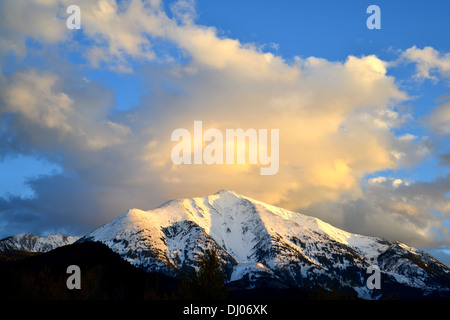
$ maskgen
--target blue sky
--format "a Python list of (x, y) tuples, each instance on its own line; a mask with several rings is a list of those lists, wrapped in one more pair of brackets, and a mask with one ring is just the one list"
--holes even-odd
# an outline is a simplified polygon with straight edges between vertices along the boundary
[[(222, 2), (198, 1), (198, 23), (219, 27), (229, 37), (241, 39), (245, 42), (272, 43), (279, 43), (279, 53), (286, 58), (298, 55), (305, 56), (317, 56), (340, 60), (345, 59), (348, 55), (387, 54), (390, 47), (396, 50), (409, 48), (414, 45), (419, 47), (431, 46), (438, 50), (448, 50), (449, 44), (442, 41), (442, 37), (448, 29), (446, 22), (449, 4), (444, 1), (425, 2), (421, 1), (285, 1), (279, 3), (273, 1), (233, 1)], [(382, 27), (379, 31), (366, 29), (366, 21), (369, 16), (365, 11), (370, 4), (378, 4), (382, 13)]]
[[(450, 49), (448, 16), (450, 5), (449, 1), (279, 1), (267, 0), (223, 1), (191, 0), (171, 1), (86, 1), (50, 0), (46, 2), (6, 0), (0, 6), (0, 60), (1, 64), (0, 117), (0, 238), (22, 232), (46, 233), (59, 231), (80, 234), (112, 219), (130, 207), (151, 208), (170, 199), (210, 194), (225, 187), (270, 203), (316, 216), (347, 231), (384, 237), (424, 248), (446, 261), (445, 250), (449, 250), (450, 181), (448, 169), (450, 165), (449, 126)], [(170, 132), (181, 127), (191, 128), (194, 120), (203, 120), (206, 126), (280, 129), (280, 171), (275, 177), (261, 177), (253, 167), (219, 166), (172, 166)], [(81, 7), (81, 30), (67, 30), (65, 8), (73, 2)], [(374, 3), (381, 8), (381, 30), (368, 30), (366, 8)]]

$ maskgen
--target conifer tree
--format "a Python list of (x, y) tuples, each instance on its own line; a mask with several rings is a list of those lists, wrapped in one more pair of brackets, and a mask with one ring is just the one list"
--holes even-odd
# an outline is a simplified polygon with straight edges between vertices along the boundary
[(227, 295), (227, 290), (224, 289), (224, 285), (226, 277), (222, 269), (222, 265), (216, 249), (207, 249), (202, 256), (198, 259), (197, 264), (198, 270), (194, 269), (187, 273), (183, 279), (181, 285), (182, 296), (187, 299), (212, 300), (218, 300), (225, 299)]

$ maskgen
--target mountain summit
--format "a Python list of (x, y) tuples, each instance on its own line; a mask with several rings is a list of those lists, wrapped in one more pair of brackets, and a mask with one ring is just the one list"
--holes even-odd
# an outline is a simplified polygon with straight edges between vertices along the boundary
[[(152, 210), (131, 209), (112, 221), (83, 237), (80, 241), (97, 241), (105, 244), (132, 264), (147, 271), (174, 275), (187, 268), (195, 266), (198, 258), (208, 249), (216, 249), (223, 263), (228, 283), (247, 288), (267, 286), (282, 288), (320, 289), (331, 291), (345, 292), (356, 297), (372, 299), (400, 293), (401, 296), (448, 296), (450, 288), (450, 269), (426, 253), (402, 243), (346, 232), (318, 219), (261, 202), (228, 190), (222, 190), (209, 196), (172, 200)], [(381, 271), (381, 290), (369, 289), (366, 284), (368, 266), (377, 265)]]

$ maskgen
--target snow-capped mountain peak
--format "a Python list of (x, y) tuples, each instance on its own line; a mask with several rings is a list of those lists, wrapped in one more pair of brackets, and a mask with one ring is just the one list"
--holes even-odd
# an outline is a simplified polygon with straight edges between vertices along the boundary
[(239, 281), (244, 278), (252, 280), (249, 285), (256, 285), (258, 279), (271, 278), (287, 286), (308, 287), (336, 283), (349, 290), (354, 290), (361, 296), (372, 296), (367, 291), (365, 279), (367, 267), (376, 263), (383, 273), (385, 282), (393, 282), (427, 291), (449, 290), (450, 270), (434, 258), (419, 250), (397, 242), (392, 242), (379, 238), (350, 233), (335, 227), (319, 219), (264, 203), (228, 190), (222, 190), (209, 196), (172, 200), (152, 210), (131, 209), (117, 218), (87, 235), (80, 241), (101, 241), (131, 263), (148, 271), (155, 271), (173, 275), (187, 267), (195, 266), (196, 259), (209, 248), (215, 248), (223, 262), (229, 281)]

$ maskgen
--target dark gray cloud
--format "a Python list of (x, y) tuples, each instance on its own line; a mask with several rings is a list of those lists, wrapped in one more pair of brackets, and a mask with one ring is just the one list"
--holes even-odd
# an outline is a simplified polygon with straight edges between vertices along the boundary
[(370, 179), (364, 197), (356, 200), (337, 203), (318, 203), (304, 211), (349, 231), (374, 236), (380, 236), (392, 241), (396, 240), (404, 242), (412, 246), (431, 248), (443, 245), (450, 246), (450, 228), (444, 223), (448, 221), (450, 214), (450, 200), (447, 196), (450, 192), (450, 175), (443, 176), (428, 182), (419, 181), (415, 182), (408, 182), (403, 180), (383, 177)]
[(450, 167), (450, 153), (445, 153), (447, 154), (439, 154), (438, 156), (440, 165)]

